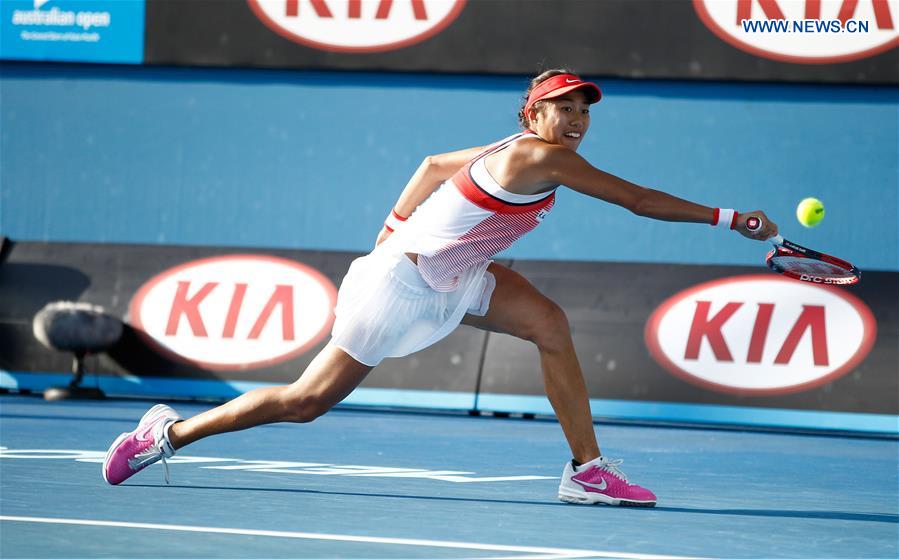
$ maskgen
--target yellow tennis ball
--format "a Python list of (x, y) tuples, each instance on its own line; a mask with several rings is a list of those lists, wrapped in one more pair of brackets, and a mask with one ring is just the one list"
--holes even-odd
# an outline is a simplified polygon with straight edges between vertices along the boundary
[(810, 197), (802, 200), (798, 205), (796, 209), (796, 215), (799, 222), (804, 226), (809, 228), (817, 226), (825, 216), (825, 210), (822, 202), (816, 198)]

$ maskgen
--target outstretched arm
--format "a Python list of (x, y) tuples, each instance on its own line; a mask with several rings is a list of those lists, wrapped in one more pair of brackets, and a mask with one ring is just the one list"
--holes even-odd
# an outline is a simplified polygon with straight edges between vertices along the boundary
[[(562, 146), (543, 146), (538, 165), (547, 180), (567, 186), (579, 192), (623, 207), (637, 215), (665, 221), (713, 224), (716, 216), (715, 208), (702, 205), (653, 189), (640, 186), (595, 168), (574, 151)], [(777, 225), (760, 211), (740, 213), (733, 228), (748, 238), (762, 240), (777, 234)], [(753, 215), (762, 218), (763, 227), (757, 231), (749, 231), (746, 226), (746, 220)]]
[[(425, 158), (406, 185), (393, 209), (394, 212), (404, 219), (411, 215), (416, 208), (436, 190), (438, 186), (451, 177), (470, 160), (487, 148), (482, 146), (436, 155), (431, 155)], [(376, 244), (380, 244), (392, 231), (385, 226), (379, 234)]]

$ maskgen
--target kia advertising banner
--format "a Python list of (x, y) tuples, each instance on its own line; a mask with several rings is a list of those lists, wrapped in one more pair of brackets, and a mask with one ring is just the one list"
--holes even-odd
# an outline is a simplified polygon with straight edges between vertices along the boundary
[(669, 372), (699, 386), (726, 393), (753, 395), (785, 394), (799, 392), (828, 383), (855, 369), (868, 356), (876, 337), (876, 322), (869, 307), (847, 290), (827, 289), (777, 276), (746, 275), (706, 282), (676, 294), (655, 309), (646, 326), (645, 338), (652, 357)]
[(147, 4), (146, 62), (152, 64), (510, 74), (532, 74), (542, 67), (569, 66), (587, 75), (645, 78), (899, 84), (899, 0), (370, 0), (159, 0)]
[[(899, 273), (866, 271), (861, 283), (848, 289), (789, 280), (756, 267), (525, 261), (505, 262), (565, 309), (592, 400), (646, 405), (645, 410), (668, 404), (724, 407), (837, 413), (894, 418), (899, 412), (899, 377), (896, 373), (898, 327)], [(126, 323), (125, 335), (111, 350), (88, 364), (88, 370), (112, 378), (288, 383), (293, 381), (329, 339), (337, 288), (355, 254), (311, 251), (15, 242), (0, 271), (0, 386), (11, 388), (43, 374), (68, 372), (71, 357), (42, 347), (32, 333), (31, 319), (48, 301), (79, 300), (103, 306)], [(531, 398), (548, 411), (537, 350), (532, 343), (463, 326), (437, 345), (403, 359), (388, 359), (367, 378), (362, 388), (381, 390), (377, 398), (405, 391), (423, 391), (405, 405), (491, 411), (522, 411), (521, 400)], [(219, 393), (194, 383), (175, 395), (207, 398)], [(425, 398), (421, 394), (440, 394), (444, 403)]]
[(0, 59), (120, 63), (140, 64), (143, 60), (145, 0), (3, 0), (0, 4)]
[[(758, 267), (516, 261), (513, 267), (566, 311), (591, 398), (620, 401), (662, 402), (888, 414), (899, 413), (899, 375), (895, 375), (899, 354), (899, 318), (895, 302), (899, 299), (899, 273), (864, 271), (861, 283), (851, 287), (825, 286), (787, 279)], [(528, 343), (506, 336), (491, 336), (485, 353), (480, 394), (542, 396), (544, 392), (537, 351)]]
[[(330, 331), (337, 294), (334, 283), (316, 269), (289, 259), (257, 254), (233, 255), (197, 259), (169, 269), (145, 282), (130, 301), (129, 314), (133, 327), (159, 352), (175, 360), (216, 370), (237, 370), (273, 365), (293, 358), (318, 345)], [(188, 333), (178, 333), (183, 327)]]

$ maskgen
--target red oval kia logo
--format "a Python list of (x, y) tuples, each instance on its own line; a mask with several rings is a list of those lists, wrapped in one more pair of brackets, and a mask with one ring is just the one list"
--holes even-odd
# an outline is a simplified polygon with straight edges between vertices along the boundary
[(341, 52), (377, 52), (397, 49), (420, 42), (440, 32), (453, 22), (465, 6), (466, 0), (247, 0), (252, 10), (262, 22), (277, 33), (295, 42), (323, 50)]
[(729, 278), (703, 283), (674, 295), (656, 309), (646, 325), (645, 340), (653, 358), (671, 373), (694, 384), (718, 391), (750, 395), (765, 395), (798, 392), (835, 380), (860, 364), (868, 354), (876, 337), (876, 322), (869, 308), (859, 299), (840, 288), (815, 285), (770, 275), (750, 275)]
[(896, 25), (899, 14), (899, 3), (895, 0), (693, 0), (695, 10), (704, 24), (721, 39), (742, 50), (762, 57), (780, 61), (811, 64), (826, 64), (844, 62), (869, 57), (899, 45), (899, 30)]
[(195, 260), (167, 270), (152, 278), (139, 289), (130, 304), (130, 321), (158, 350), (168, 356), (197, 366), (218, 370), (231, 370), (272, 365), (293, 358), (317, 344), (327, 335), (333, 322), (333, 311), (336, 301), (336, 288), (325, 276), (315, 269), (294, 261), (265, 255), (239, 254)]

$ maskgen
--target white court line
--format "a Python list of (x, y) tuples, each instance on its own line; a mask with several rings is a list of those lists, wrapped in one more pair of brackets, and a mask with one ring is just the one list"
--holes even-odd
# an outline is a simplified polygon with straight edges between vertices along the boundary
[[(591, 551), (586, 551), (582, 554), (561, 554), (543, 555), (545, 554), (533, 555), (493, 556), (478, 558), (474, 559), (568, 559), (605, 557), (620, 558), (623, 556), (619, 554), (614, 554), (609, 556), (599, 555)], [(654, 556), (640, 555), (641, 558), (653, 557)]]
[(701, 559), (693, 557), (643, 554), (588, 550), (481, 544), (433, 540), (374, 537), (283, 531), (176, 525), (170, 524), (140, 523), (78, 519), (13, 516), (1, 515), (0, 521), (23, 522), (142, 529), (239, 535), (368, 543), (447, 548), (538, 554), (538, 558), (531, 555), (529, 559), (548, 559), (552, 558), (567, 559), (586, 557), (596, 557), (614, 559)]

